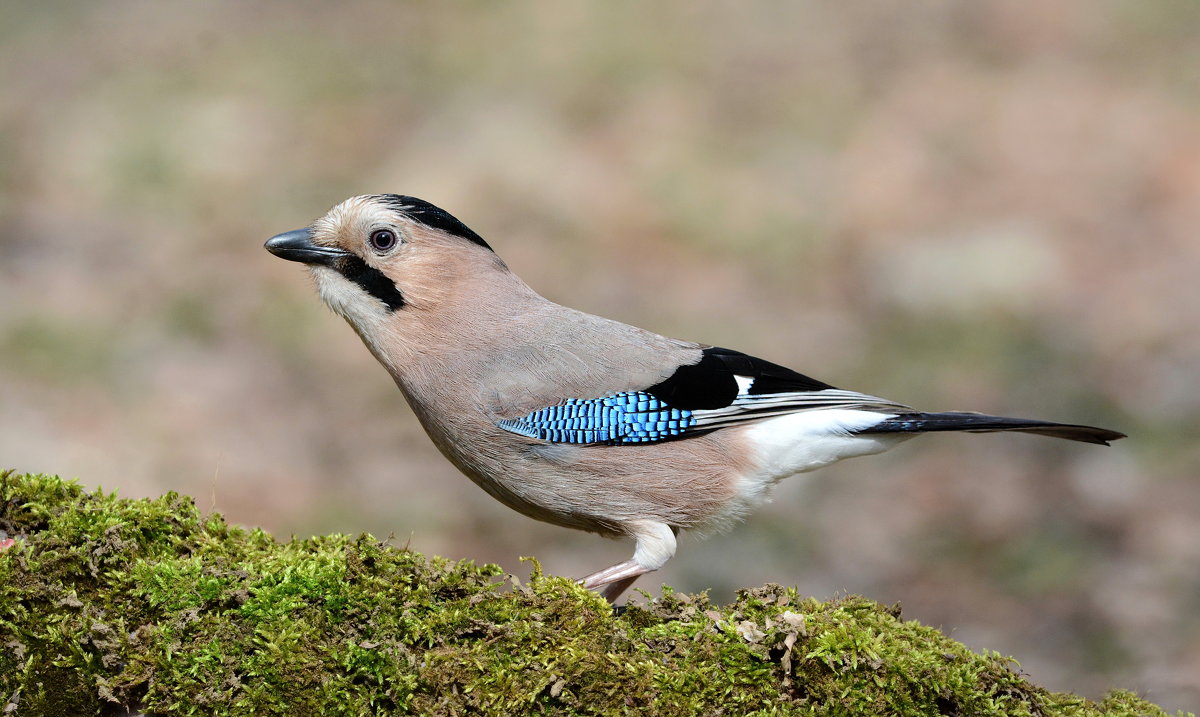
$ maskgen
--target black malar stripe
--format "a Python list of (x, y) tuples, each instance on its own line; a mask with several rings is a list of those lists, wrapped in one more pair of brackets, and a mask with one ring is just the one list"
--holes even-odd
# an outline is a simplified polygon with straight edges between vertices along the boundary
[(389, 311), (395, 311), (404, 307), (406, 303), (405, 299), (392, 280), (376, 269), (368, 265), (359, 257), (351, 255), (337, 259), (334, 263), (333, 267), (347, 279), (355, 283), (372, 296), (383, 302)]

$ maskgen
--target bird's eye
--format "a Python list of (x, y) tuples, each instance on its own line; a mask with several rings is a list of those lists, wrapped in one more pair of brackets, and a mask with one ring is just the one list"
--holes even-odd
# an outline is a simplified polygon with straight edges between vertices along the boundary
[(395, 247), (398, 241), (395, 232), (389, 229), (380, 229), (372, 232), (369, 237), (369, 242), (372, 248), (379, 252), (385, 252)]

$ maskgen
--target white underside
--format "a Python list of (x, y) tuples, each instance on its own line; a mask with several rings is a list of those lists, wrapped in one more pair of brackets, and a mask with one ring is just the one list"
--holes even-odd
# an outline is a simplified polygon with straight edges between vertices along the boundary
[(882, 453), (915, 434), (854, 434), (896, 415), (855, 409), (825, 409), (798, 412), (759, 422), (749, 426), (744, 434), (750, 442), (755, 467), (740, 477), (738, 492), (740, 500), (730, 506), (732, 514), (723, 518), (736, 518), (767, 498), (769, 488), (782, 479), (801, 473), (817, 469), (847, 458)]
[(390, 364), (382, 358), (387, 355), (378, 340), (384, 332), (385, 323), (389, 317), (389, 313), (383, 303), (333, 269), (318, 265), (310, 265), (310, 271), (315, 280), (320, 297), (329, 308), (349, 322), (363, 339), (371, 351), (386, 367)]
[(336, 313), (356, 325), (371, 325), (377, 323), (388, 315), (382, 303), (353, 282), (347, 279), (335, 270), (328, 267), (317, 265), (309, 265), (310, 271), (316, 282), (319, 294), (324, 303)]

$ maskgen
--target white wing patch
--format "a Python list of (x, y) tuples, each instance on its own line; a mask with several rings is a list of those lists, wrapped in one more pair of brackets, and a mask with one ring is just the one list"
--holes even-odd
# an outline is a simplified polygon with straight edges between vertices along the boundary
[(886, 399), (847, 390), (833, 389), (766, 394), (750, 394), (749, 390), (753, 383), (753, 379), (735, 375), (739, 388), (739, 396), (728, 406), (715, 409), (701, 409), (693, 411), (695, 429), (708, 430), (795, 413), (841, 409), (855, 409), (880, 415), (913, 412), (911, 408)]

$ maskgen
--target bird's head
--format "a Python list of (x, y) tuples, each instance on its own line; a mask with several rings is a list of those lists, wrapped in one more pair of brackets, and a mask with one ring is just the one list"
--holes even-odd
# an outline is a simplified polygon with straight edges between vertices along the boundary
[(365, 336), (375, 333), (401, 313), (440, 308), (450, 299), (467, 291), (468, 283), (498, 272), (507, 273), (507, 268), (482, 238), (449, 213), (429, 203), (410, 196), (387, 194), (356, 196), (341, 202), (309, 227), (277, 235), (266, 242), (265, 248), (276, 256), (308, 265), (323, 300)]

